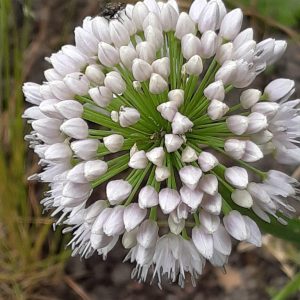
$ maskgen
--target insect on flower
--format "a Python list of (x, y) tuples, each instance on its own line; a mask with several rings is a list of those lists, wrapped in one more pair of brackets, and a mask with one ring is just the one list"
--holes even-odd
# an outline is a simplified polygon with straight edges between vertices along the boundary
[[(272, 154), (282, 165), (300, 163), (300, 150), (298, 146), (300, 134), (299, 100), (289, 100), (295, 90), (294, 80), (282, 78), (272, 81), (262, 90), (250, 88), (254, 79), (269, 66), (281, 58), (286, 48), (286, 42), (270, 38), (258, 43), (253, 38), (252, 27), (241, 31), (243, 15), (239, 8), (228, 12), (222, 0), (194, 0), (188, 13), (180, 11), (174, 0), (165, 3), (147, 0), (133, 5), (111, 4), (102, 11), (101, 16), (85, 19), (82, 26), (75, 29), (75, 46), (67, 45), (47, 59), (51, 66), (44, 72), (46, 80), (43, 84), (25, 83), (23, 89), (27, 101), (34, 105), (23, 112), (33, 130), (26, 138), (40, 159), (43, 170), (30, 178), (48, 183), (49, 189), (41, 203), (57, 218), (56, 223), (66, 226), (63, 232), (73, 232), (73, 237), (69, 244), (74, 254), (88, 257), (96, 252), (105, 258), (119, 239), (128, 251), (126, 259), (137, 263), (132, 275), (142, 281), (146, 281), (149, 268), (154, 268), (153, 276), (160, 286), (163, 275), (173, 282), (177, 281), (182, 287), (188, 272), (194, 284), (202, 272), (206, 261), (215, 266), (224, 267), (232, 250), (231, 238), (261, 246), (261, 233), (256, 221), (260, 218), (266, 224), (286, 224), (295, 211), (289, 200), (299, 200), (299, 183), (285, 173), (275, 170), (263, 170), (253, 164)], [(240, 96), (232, 107), (230, 103), (232, 89), (237, 89)], [(106, 189), (106, 197), (92, 203), (91, 198), (96, 200), (101, 189)]]
[(99, 15), (107, 19), (108, 20), (117, 19), (121, 18), (120, 17), (119, 13), (126, 7), (126, 4), (124, 3), (118, 2), (116, 3), (107, 3), (104, 7)]

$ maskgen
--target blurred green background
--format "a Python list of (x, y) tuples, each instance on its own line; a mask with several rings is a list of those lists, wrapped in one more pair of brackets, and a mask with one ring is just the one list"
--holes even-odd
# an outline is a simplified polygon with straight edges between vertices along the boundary
[[(193, 299), (197, 300), (206, 299), (299, 299), (300, 277), (298, 273), (300, 266), (300, 255), (297, 247), (269, 236), (265, 237), (263, 249), (253, 250), (241, 244), (237, 249), (237, 253), (230, 261), (226, 277), (220, 271), (209, 268), (199, 282), (199, 286), (195, 290), (188, 285), (184, 290), (171, 286), (163, 291), (144, 285), (140, 285), (130, 280), (130, 265), (121, 263), (123, 252), (113, 253), (107, 262), (102, 263), (99, 257), (86, 262), (69, 258), (70, 252), (65, 248), (66, 242), (59, 230), (53, 232), (50, 219), (43, 214), (39, 201), (42, 197), (44, 187), (34, 182), (27, 182), (26, 177), (38, 170), (37, 160), (24, 141), (24, 134), (29, 130), (21, 118), (25, 105), (21, 89), (23, 81), (41, 82), (43, 78), (43, 71), (47, 66), (43, 58), (58, 50), (61, 45), (73, 42), (73, 29), (88, 15), (95, 15), (105, 3), (97, 0), (0, 0), (0, 132), (1, 136), (0, 155), (0, 299), (105, 299)], [(299, 94), (300, 86), (300, 0), (229, 0), (225, 3), (230, 7), (241, 6), (247, 17), (245, 21), (255, 29), (259, 39), (271, 35), (289, 40), (289, 50), (278, 66), (268, 71), (268, 77), (287, 76), (297, 80)], [(185, 9), (190, 5), (191, 1), (179, 1), (180, 6)], [(300, 171), (294, 166), (294, 176), (300, 179)]]

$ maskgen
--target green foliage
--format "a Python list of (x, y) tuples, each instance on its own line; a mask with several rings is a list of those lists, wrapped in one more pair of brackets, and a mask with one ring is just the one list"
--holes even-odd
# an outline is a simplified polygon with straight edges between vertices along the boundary
[(295, 26), (300, 19), (300, 0), (259, 0), (255, 1), (251, 0), (239, 0), (240, 3), (246, 6), (255, 8), (259, 13), (267, 17), (271, 17), (278, 22), (287, 26)]

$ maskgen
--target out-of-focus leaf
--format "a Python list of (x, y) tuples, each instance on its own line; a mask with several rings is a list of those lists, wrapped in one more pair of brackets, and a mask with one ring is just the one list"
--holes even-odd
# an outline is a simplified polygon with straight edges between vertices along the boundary
[[(300, 19), (300, 0), (258, 0), (255, 7), (259, 13), (265, 16), (271, 17), (278, 22), (288, 26), (295, 26)], [(249, 0), (240, 0), (240, 3), (246, 6), (252, 6), (255, 1)]]

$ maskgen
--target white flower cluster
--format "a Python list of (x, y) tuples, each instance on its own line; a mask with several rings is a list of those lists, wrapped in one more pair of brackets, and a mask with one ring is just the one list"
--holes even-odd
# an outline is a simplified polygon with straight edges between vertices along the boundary
[[(67, 45), (46, 60), (53, 66), (44, 72), (46, 80), (43, 84), (25, 83), (23, 89), (27, 101), (34, 105), (23, 113), (34, 130), (26, 138), (38, 156), (43, 170), (31, 178), (48, 183), (50, 188), (41, 203), (58, 218), (55, 224), (66, 224), (65, 232), (74, 232), (70, 244), (74, 253), (88, 258), (95, 251), (104, 258), (121, 237), (123, 247), (129, 250), (126, 260), (137, 263), (133, 275), (144, 282), (150, 268), (160, 284), (163, 275), (183, 286), (187, 272), (194, 281), (202, 272), (206, 260), (216, 266), (224, 266), (232, 249), (231, 237), (239, 241), (246, 241), (259, 247), (261, 243), (261, 232), (251, 217), (255, 214), (267, 223), (274, 217), (282, 224), (295, 210), (289, 203), (290, 198), (298, 199), (298, 182), (282, 172), (271, 170), (266, 172), (256, 168), (251, 164), (272, 153), (280, 163), (300, 163), (299, 135), (300, 129), (299, 100), (287, 101), (295, 89), (294, 81), (286, 79), (273, 80), (264, 90), (246, 89), (267, 66), (280, 58), (286, 49), (286, 42), (267, 39), (259, 43), (253, 40), (253, 29), (241, 30), (243, 15), (240, 8), (227, 12), (222, 0), (194, 0), (188, 13), (179, 11), (176, 1), (160, 2), (144, 0), (115, 13), (110, 19), (100, 16), (85, 19), (82, 27), (75, 28), (75, 46)], [(230, 91), (234, 88), (241, 89), (239, 102), (229, 107)], [(106, 200), (98, 200), (97, 191), (106, 187)], [(227, 165), (222, 164), (220, 156), (227, 157)]]

